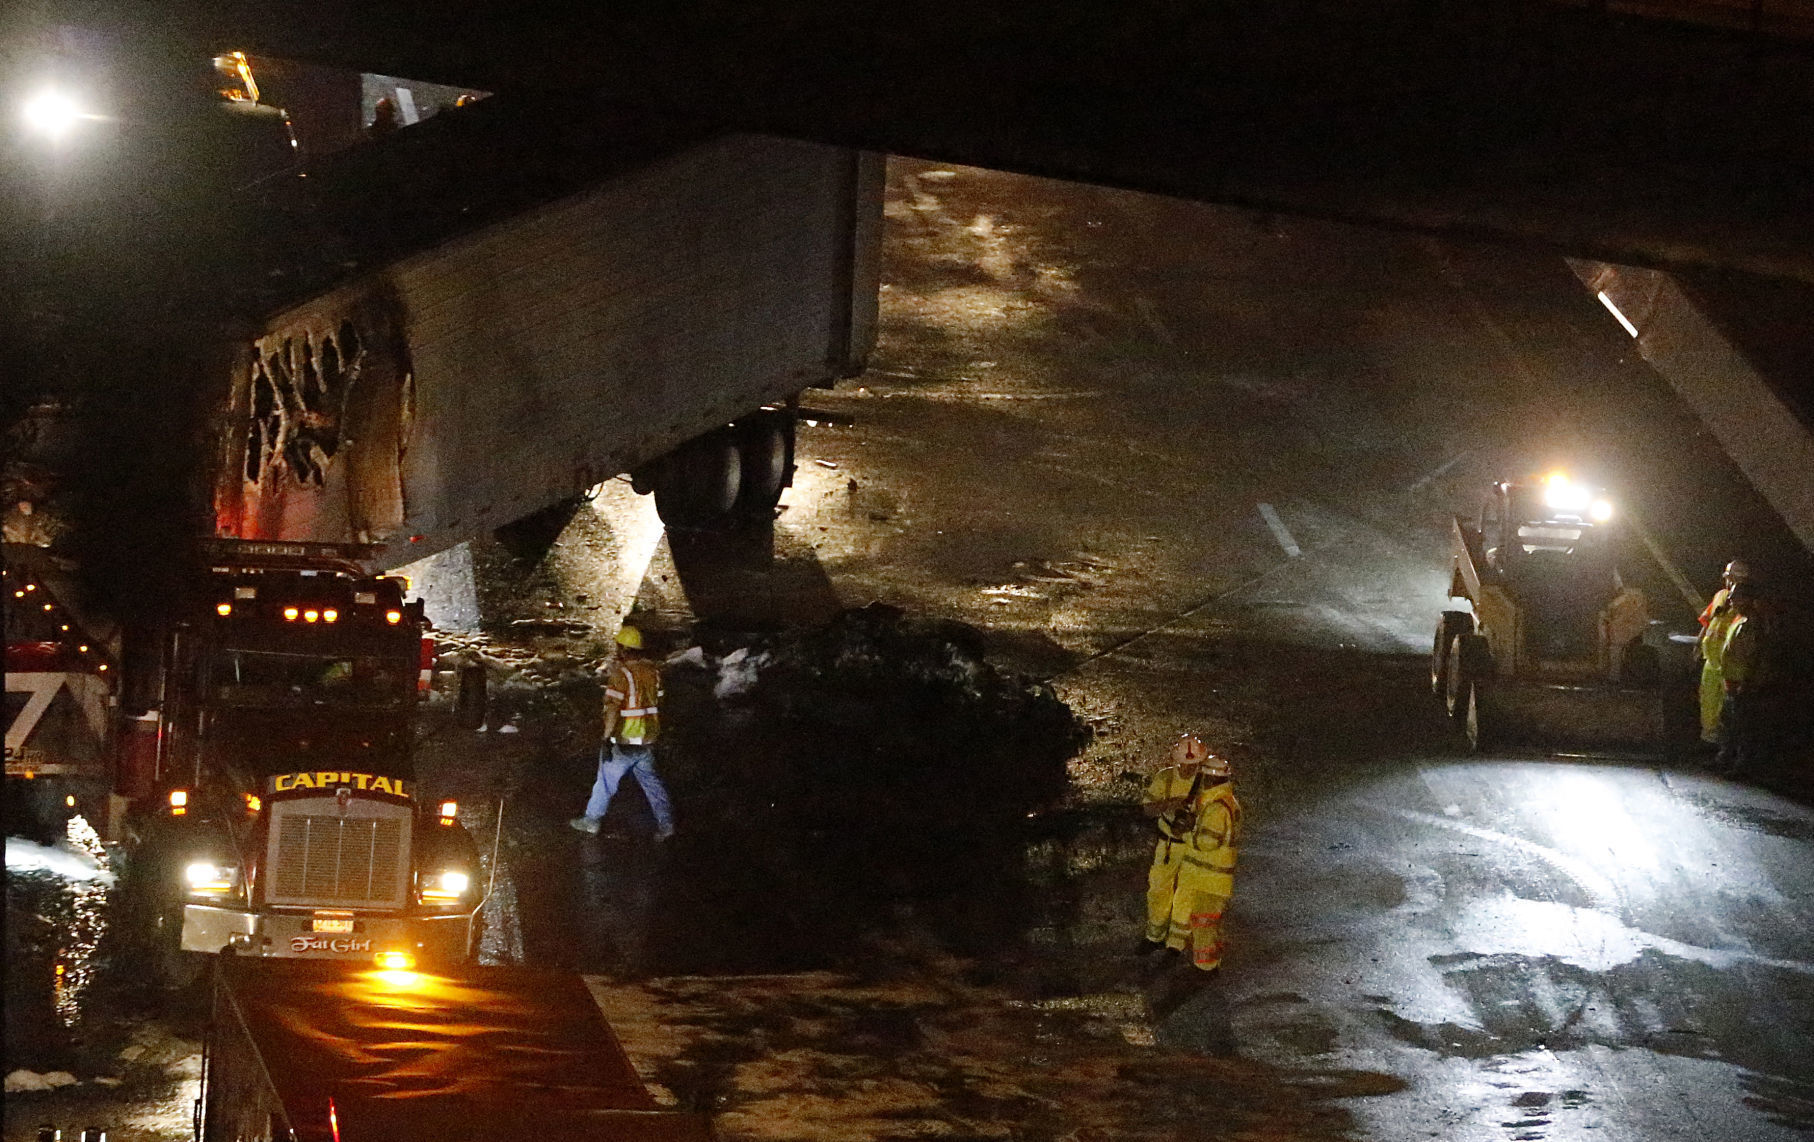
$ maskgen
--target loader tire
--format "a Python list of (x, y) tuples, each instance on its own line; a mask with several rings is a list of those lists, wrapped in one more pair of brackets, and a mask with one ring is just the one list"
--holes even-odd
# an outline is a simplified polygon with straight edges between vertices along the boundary
[(1431, 692), (1438, 698), (1445, 698), (1451, 661), (1450, 651), (1455, 638), (1459, 635), (1474, 633), (1474, 619), (1469, 613), (1458, 611), (1443, 611), (1434, 638), (1431, 662)]
[(1468, 752), (1472, 754), (1478, 754), (1489, 745), (1491, 740), (1483, 702), (1481, 686), (1478, 680), (1467, 684), (1465, 714), (1461, 721), (1461, 727)]
[(1470, 696), (1492, 673), (1490, 651), (1484, 636), (1472, 633), (1456, 634), (1450, 645), (1448, 671), (1445, 686), (1445, 707), (1451, 719), (1460, 727), (1467, 721)]

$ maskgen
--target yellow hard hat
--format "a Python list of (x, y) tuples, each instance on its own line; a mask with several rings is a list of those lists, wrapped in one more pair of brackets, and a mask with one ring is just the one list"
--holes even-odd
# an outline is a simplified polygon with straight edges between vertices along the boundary
[(615, 638), (616, 643), (622, 646), (633, 649), (643, 649), (643, 639), (640, 630), (634, 626), (624, 625), (620, 629)]

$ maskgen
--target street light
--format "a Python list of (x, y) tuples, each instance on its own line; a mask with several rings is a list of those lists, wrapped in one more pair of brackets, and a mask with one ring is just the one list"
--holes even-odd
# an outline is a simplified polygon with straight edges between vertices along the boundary
[(59, 141), (81, 121), (101, 118), (84, 110), (73, 98), (61, 91), (48, 88), (26, 99), (22, 106), (22, 116), (27, 129), (54, 142)]

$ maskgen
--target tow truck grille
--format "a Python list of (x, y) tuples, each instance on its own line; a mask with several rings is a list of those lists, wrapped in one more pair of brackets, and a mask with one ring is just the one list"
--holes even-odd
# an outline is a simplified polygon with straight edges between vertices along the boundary
[(342, 816), (334, 812), (312, 812), (299, 806), (281, 806), (274, 826), (267, 900), (281, 904), (402, 907), (406, 889), (408, 809), (398, 816)]

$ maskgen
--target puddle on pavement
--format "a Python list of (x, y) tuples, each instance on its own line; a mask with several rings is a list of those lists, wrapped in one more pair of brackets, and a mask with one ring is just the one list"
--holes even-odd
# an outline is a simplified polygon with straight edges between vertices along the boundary
[(115, 882), (111, 859), (97, 834), (80, 814), (69, 816), (61, 844), (47, 845), (16, 835), (7, 837), (6, 982), (5, 1046), (7, 1060), (55, 1059), (68, 1051), (85, 1016), (85, 1002), (102, 967), (103, 942), (109, 934), (110, 902)]

